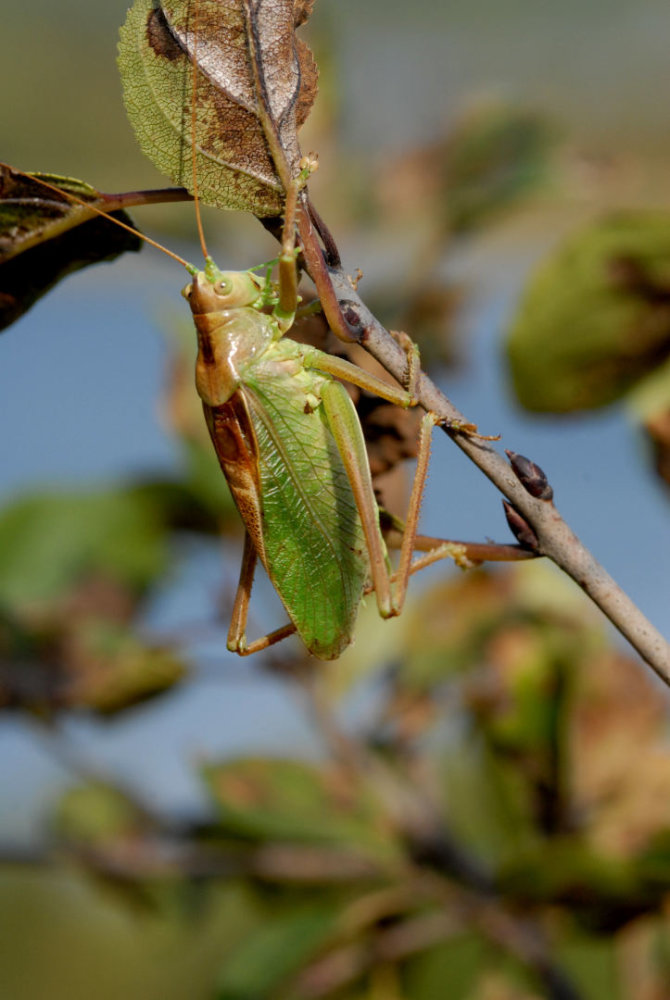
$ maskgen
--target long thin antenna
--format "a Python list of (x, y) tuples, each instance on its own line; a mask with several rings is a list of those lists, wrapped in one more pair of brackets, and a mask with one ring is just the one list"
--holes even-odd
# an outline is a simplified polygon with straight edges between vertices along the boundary
[(198, 23), (198, 0), (194, 0), (192, 29), (193, 33), (192, 79), (191, 98), (191, 151), (192, 173), (192, 187), (194, 199), (197, 229), (204, 260), (209, 260), (209, 255), (204, 235), (198, 186), (197, 167), (196, 123), (197, 117), (197, 89), (198, 67), (197, 61)]
[(45, 188), (101, 217), (127, 231), (159, 250), (179, 263), (190, 273), (194, 273), (198, 270), (191, 264), (181, 257), (161, 244), (110, 214), (70, 192), (60, 188), (56, 185), (50, 183), (35, 175), (18, 169), (0, 161), (0, 167), (13, 173), (39, 184)]

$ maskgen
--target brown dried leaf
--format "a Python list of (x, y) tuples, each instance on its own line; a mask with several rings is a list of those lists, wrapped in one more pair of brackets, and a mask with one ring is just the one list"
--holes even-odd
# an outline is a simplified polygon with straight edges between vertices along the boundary
[(294, 23), (296, 28), (305, 22), (311, 14), (313, 10), (315, 0), (295, 0)]
[(571, 720), (572, 785), (577, 815), (588, 818), (589, 838), (599, 851), (627, 856), (643, 848), (657, 832), (667, 829), (670, 824), (670, 769), (666, 736), (668, 713), (662, 692), (651, 683), (638, 664), (617, 651), (605, 650), (600, 655), (591, 659), (588, 670), (580, 674), (576, 703)]
[[(121, 33), (119, 60), (128, 114), (145, 154), (176, 183), (193, 189), (192, 143), (195, 139), (198, 187), (202, 200), (217, 207), (244, 209), (263, 217), (281, 213), (287, 182), (299, 172), (300, 149), (296, 132), (306, 118), (316, 95), (318, 72), (309, 48), (295, 38), (295, 28), (307, 18), (312, 6), (311, 0), (202, 0), (196, 6), (186, 0), (167, 0), (156, 6), (152, 0), (137, 0)], [(192, 122), (192, 87), (195, 74), (196, 114)]]

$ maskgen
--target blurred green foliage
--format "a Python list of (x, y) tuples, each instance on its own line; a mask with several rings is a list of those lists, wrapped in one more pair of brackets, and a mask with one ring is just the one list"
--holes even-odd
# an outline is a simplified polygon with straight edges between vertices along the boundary
[(619, 214), (596, 223), (572, 237), (541, 266), (528, 287), (509, 335), (507, 348), (515, 392), (523, 407), (538, 412), (566, 413), (599, 407), (617, 400), (670, 356), (670, 216), (661, 212)]
[(489, 103), (473, 109), (454, 126), (441, 146), (441, 177), (442, 205), (449, 232), (453, 234), (469, 233), (489, 224), (506, 210), (512, 208), (547, 179), (549, 154), (555, 137), (547, 121), (536, 114), (521, 111), (499, 103)]
[[(451, 998), (563, 996), (635, 999), (640, 968), (653, 996), (661, 996), (670, 968), (667, 900), (670, 889), (670, 753), (666, 737), (668, 714), (662, 695), (628, 658), (611, 648), (576, 596), (540, 565), (492, 574), (480, 571), (432, 588), (396, 623), (393, 666), (385, 659), (363, 667), (377, 678), (378, 708), (364, 731), (340, 730), (337, 709), (341, 696), (321, 670), (286, 660), (286, 681), (318, 700), (331, 753), (321, 762), (244, 758), (204, 764), (200, 772), (212, 806), (208, 818), (170, 824), (114, 785), (75, 785), (55, 808), (50, 831), (63, 874), (41, 877), (6, 868), (0, 904), (9, 950), (44, 903), (41, 893), (67, 897), (67, 915), (48, 935), (65, 949), (71, 921), (87, 912), (89, 924), (71, 939), (70, 950), (93, 946), (103, 964), (131, 946), (102, 930), (112, 920), (145, 940), (148, 952), (114, 980), (133, 995), (154, 963), (152, 940), (169, 939), (188, 965), (199, 955), (199, 975), (185, 994), (176, 987), (171, 963), (158, 962), (145, 995), (233, 1000), (405, 997), (432, 1000), (440, 983)], [(96, 977), (82, 964), (80, 986), (52, 986), (50, 996), (85, 997)], [(21, 969), (32, 997), (53, 967)], [(92, 909), (88, 890), (75, 871), (87, 872), (100, 891)], [(458, 636), (430, 610), (438, 606), (460, 625)], [(423, 657), (412, 655), (421, 629)]]

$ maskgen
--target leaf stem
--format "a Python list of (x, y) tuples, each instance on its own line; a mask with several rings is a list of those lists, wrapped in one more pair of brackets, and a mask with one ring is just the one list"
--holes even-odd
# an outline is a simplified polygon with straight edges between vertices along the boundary
[(110, 212), (145, 205), (187, 201), (193, 201), (193, 197), (184, 187), (171, 187), (155, 189), (141, 190), (111, 194), (101, 194), (105, 207), (105, 211)]

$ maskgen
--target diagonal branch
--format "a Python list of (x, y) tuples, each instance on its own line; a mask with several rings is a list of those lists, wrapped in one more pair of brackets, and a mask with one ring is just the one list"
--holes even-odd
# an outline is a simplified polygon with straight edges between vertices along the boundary
[[(551, 501), (533, 497), (517, 478), (506, 459), (485, 441), (446, 426), (444, 430), (454, 442), (494, 484), (532, 528), (537, 539), (536, 551), (550, 559), (577, 583), (664, 682), (670, 687), (670, 644), (648, 620), (567, 525)], [(316, 286), (327, 318), (333, 330), (344, 339), (360, 342), (401, 384), (406, 384), (407, 373), (407, 355), (361, 300), (342, 269), (327, 266), (315, 231), (306, 212), (301, 212), (300, 235), (306, 267)], [(423, 407), (436, 413), (450, 423), (462, 426), (468, 421), (427, 376), (422, 373), (418, 386), (418, 396)]]

